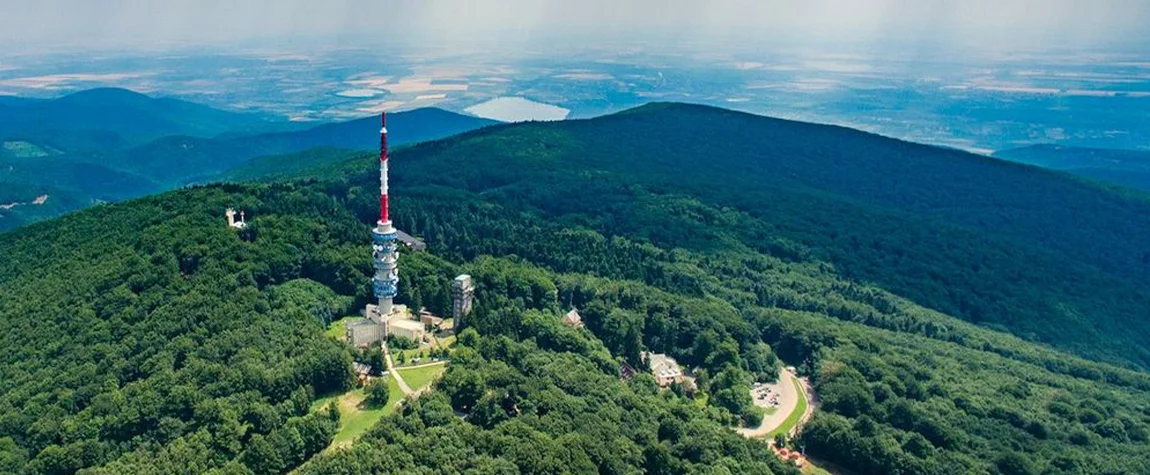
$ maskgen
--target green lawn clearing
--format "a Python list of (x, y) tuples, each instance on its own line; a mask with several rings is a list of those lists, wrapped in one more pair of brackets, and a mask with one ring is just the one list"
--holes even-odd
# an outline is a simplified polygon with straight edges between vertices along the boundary
[(779, 427), (772, 431), (766, 436), (767, 440), (772, 440), (778, 434), (787, 434), (799, 421), (807, 410), (808, 402), (802, 384), (798, 378), (792, 377), (792, 382), (795, 386), (796, 392), (798, 396), (798, 401), (794, 410), (784, 421)]
[(388, 376), (389, 399), (387, 403), (380, 407), (367, 407), (364, 403), (366, 396), (365, 391), (360, 388), (341, 394), (322, 397), (312, 403), (311, 408), (314, 412), (321, 409), (334, 400), (338, 405), (340, 412), (340, 428), (333, 440), (333, 446), (345, 445), (355, 440), (369, 429), (383, 417), (393, 412), (403, 396), (402, 392), (394, 378)]
[(417, 391), (426, 386), (430, 385), (432, 381), (445, 371), (446, 361), (425, 366), (405, 369), (401, 367), (398, 371), (409, 387), (411, 387), (413, 391)]

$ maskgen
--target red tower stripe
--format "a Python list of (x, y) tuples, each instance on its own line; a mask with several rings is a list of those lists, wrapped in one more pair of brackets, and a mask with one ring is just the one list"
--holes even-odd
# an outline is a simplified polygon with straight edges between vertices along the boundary
[(381, 222), (388, 222), (388, 199), (387, 195), (381, 195), (380, 200), (380, 207), (381, 211), (380, 218)]

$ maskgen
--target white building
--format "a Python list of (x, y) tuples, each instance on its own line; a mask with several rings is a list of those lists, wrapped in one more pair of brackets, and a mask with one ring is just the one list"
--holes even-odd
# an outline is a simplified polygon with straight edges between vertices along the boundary
[(386, 335), (381, 325), (374, 321), (365, 318), (349, 321), (346, 326), (346, 331), (347, 341), (354, 346), (359, 347), (367, 347), (380, 342), (386, 339)]
[(244, 211), (239, 211), (240, 220), (239, 218), (238, 222), (235, 218), (237, 213), (234, 209), (228, 208), (225, 213), (228, 223), (229, 227), (238, 229), (242, 229), (246, 228), (246, 224), (244, 216)]
[[(355, 320), (348, 323), (346, 333), (347, 341), (355, 347), (364, 347), (385, 342), (388, 336), (398, 327), (402, 327), (400, 336), (421, 342), (423, 338), (423, 324), (413, 319), (406, 306), (397, 304), (392, 306), (391, 314), (384, 316), (380, 315), (378, 305), (368, 304), (365, 310), (366, 318)], [(419, 327), (419, 331), (415, 332), (409, 329), (413, 326), (406, 323), (408, 322)]]
[(425, 334), (425, 328), (423, 323), (419, 321), (404, 319), (396, 319), (389, 322), (388, 329), (390, 335), (405, 338), (417, 342), (423, 342)]
[(664, 354), (660, 354), (647, 352), (642, 352), (641, 357), (648, 365), (659, 386), (663, 387), (667, 387), (676, 382), (683, 383), (684, 377), (681, 368), (675, 359)]

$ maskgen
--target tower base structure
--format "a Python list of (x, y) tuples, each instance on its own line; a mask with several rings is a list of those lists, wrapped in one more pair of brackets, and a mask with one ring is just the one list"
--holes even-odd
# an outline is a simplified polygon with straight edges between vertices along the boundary
[(381, 313), (381, 307), (375, 304), (367, 304), (364, 311), (365, 318), (349, 323), (346, 331), (347, 341), (355, 347), (367, 347), (381, 344), (387, 340), (389, 335), (408, 339), (417, 342), (422, 342), (425, 336), (425, 332), (423, 324), (414, 319), (407, 306), (398, 304), (392, 305), (389, 313)]

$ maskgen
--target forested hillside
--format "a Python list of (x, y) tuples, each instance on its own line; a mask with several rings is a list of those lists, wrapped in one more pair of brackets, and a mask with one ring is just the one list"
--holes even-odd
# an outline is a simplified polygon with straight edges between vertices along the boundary
[(101, 150), (129, 145), (137, 145), (166, 136), (181, 135), (212, 137), (226, 132), (245, 130), (251, 133), (283, 129), (292, 126), (288, 121), (259, 114), (225, 111), (198, 104), (171, 98), (155, 98), (128, 90), (112, 88), (100, 88), (78, 92), (55, 99), (29, 99), (0, 104), (0, 139), (28, 141), (63, 152), (83, 150)]
[[(211, 180), (218, 174), (236, 167), (241, 167), (254, 157), (297, 152), (317, 147), (369, 150), (378, 147), (380, 126), (378, 116), (335, 124), (327, 124), (303, 131), (210, 139), (203, 139), (184, 136), (167, 137), (147, 144), (96, 159), (99, 154), (74, 158), (86, 161), (105, 161), (115, 167), (145, 176), (170, 187)], [(445, 137), (491, 125), (496, 122), (436, 109), (420, 109), (389, 114), (389, 140), (392, 145), (398, 146)]]
[[(907, 143), (841, 128), (784, 121), (699, 106), (656, 104), (594, 120), (503, 127), (420, 146), (401, 156), (395, 186), (443, 186), (478, 192), (507, 205), (523, 207), (562, 222), (585, 225), (608, 235), (637, 235), (660, 246), (706, 251), (728, 241), (787, 259), (815, 259), (833, 264), (840, 275), (856, 281), (870, 282), (929, 308), (1091, 357), (1143, 367), (1150, 365), (1150, 319), (1150, 199), (1115, 192), (1054, 173), (960, 152)], [(728, 228), (706, 221), (703, 226), (675, 228), (655, 218), (666, 213), (697, 213), (684, 203), (665, 211), (650, 201), (668, 196), (699, 201), (731, 214), (737, 224)]]
[[(321, 335), (329, 319), (355, 311), (369, 296), (369, 227), (377, 212), (378, 170), (374, 155), (302, 173), (307, 180), (289, 184), (215, 185), (91, 209), (0, 235), (0, 338), (10, 351), (0, 361), (0, 434), (0, 472), (53, 473), (282, 473), (297, 467), (304, 474), (437, 473), (787, 473), (761, 441), (746, 441), (728, 428), (756, 420), (749, 387), (788, 363), (812, 379), (820, 407), (795, 443), (813, 456), (865, 474), (1037, 473), (1147, 473), (1150, 469), (1150, 375), (1081, 358), (986, 327), (1006, 329), (1093, 357), (1145, 366), (1145, 284), (1125, 254), (1138, 247), (1112, 231), (1141, 232), (1143, 202), (1036, 169), (832, 128), (784, 122), (693, 106), (659, 105), (600, 119), (567, 123), (500, 126), (399, 150), (393, 155), (393, 213), (398, 227), (426, 239), (429, 251), (401, 254), (401, 303), (444, 310), (451, 276), (466, 271), (476, 279), (478, 304), (436, 389), (387, 418), (351, 447), (312, 456), (333, 437), (333, 413), (304, 409), (320, 394), (347, 386), (351, 351)], [(699, 375), (698, 399), (656, 389), (650, 376), (619, 380), (620, 363), (637, 364), (640, 350), (667, 352)], [(1068, 212), (1083, 212), (1076, 229), (1029, 234)], [(224, 207), (247, 209), (250, 227), (239, 233), (222, 224)], [(558, 323), (570, 306), (578, 307), (588, 327), (575, 331)], [(1068, 248), (1088, 234), (1115, 253)], [(1039, 214), (1042, 201), (1072, 208)], [(995, 192), (1000, 180), (1019, 186)]]
[[(302, 437), (301, 458), (327, 446), (335, 426), (326, 417), (307, 414), (314, 394), (351, 385), (350, 356), (343, 346), (322, 336), (323, 318), (346, 310), (351, 298), (337, 298), (329, 288), (302, 279), (298, 261), (317, 247), (318, 235), (302, 233), (300, 216), (265, 216), (262, 237), (240, 236), (220, 224), (219, 209), (258, 198), (230, 196), (220, 190), (204, 190), (100, 208), (4, 235), (0, 246), (0, 345), (5, 349), (0, 368), (0, 473), (67, 473), (116, 461), (129, 464), (141, 458), (157, 464), (150, 473), (173, 473), (172, 463), (191, 474), (244, 455), (254, 437)], [(320, 213), (312, 212), (313, 230), (326, 229), (334, 240), (363, 233), (358, 227), (339, 234)], [(315, 207), (306, 197), (284, 193), (278, 205), (298, 212)], [(169, 450), (175, 459), (154, 459)]]
[(1085, 148), (1050, 145), (1036, 145), (1027, 147), (1000, 151), (993, 155), (1003, 159), (1067, 172), (1076, 175), (1103, 182), (1145, 190), (1150, 190), (1150, 151)]
[[(261, 174), (261, 168), (276, 174), (296, 173), (309, 163), (296, 162), (285, 168), (276, 163), (247, 164), (254, 158), (299, 152), (316, 147), (364, 150), (378, 147), (379, 117), (316, 126), (301, 130), (256, 116), (226, 112), (173, 99), (156, 99), (124, 90), (100, 88), (49, 101), (32, 100), (15, 103), (32, 109), (13, 109), (0, 118), (0, 187), (27, 187), (58, 190), (55, 194), (68, 197), (54, 206), (25, 210), (19, 215), (0, 210), (0, 232), (100, 202), (125, 200), (187, 185)], [(391, 114), (390, 137), (394, 146), (441, 138), (495, 124), (489, 120), (428, 108)], [(6, 123), (2, 117), (22, 117), (21, 121)]]
[(309, 149), (298, 153), (257, 157), (241, 165), (221, 173), (214, 179), (220, 182), (244, 182), (263, 181), (268, 182), (289, 179), (296, 179), (325, 176), (331, 173), (333, 167), (338, 167), (355, 158), (378, 157), (378, 152), (370, 152), (326, 147)]

